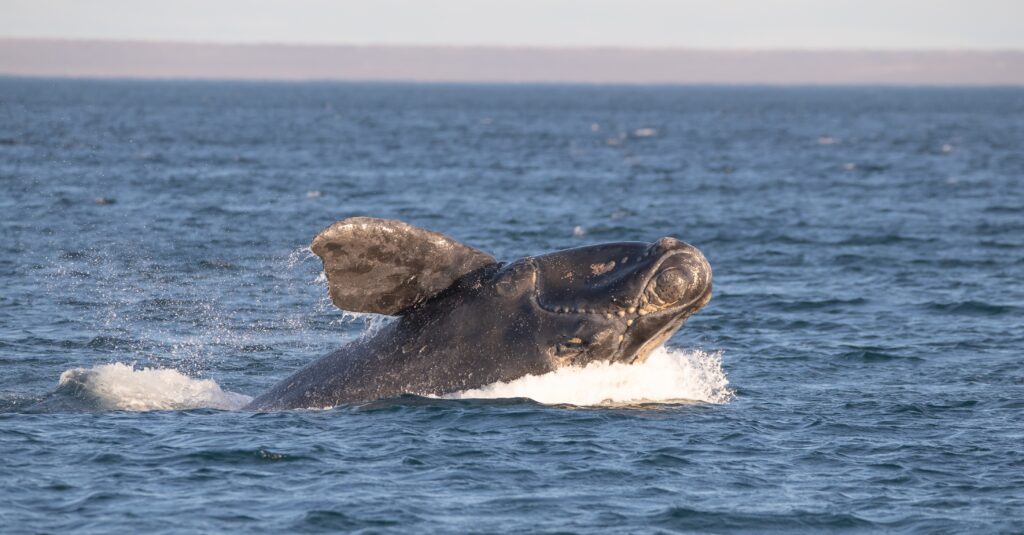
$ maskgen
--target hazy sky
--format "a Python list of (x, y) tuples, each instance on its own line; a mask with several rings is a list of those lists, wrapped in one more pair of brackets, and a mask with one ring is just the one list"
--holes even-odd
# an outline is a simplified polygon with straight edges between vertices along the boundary
[(0, 0), (0, 37), (36, 37), (244, 43), (408, 44), (737, 48), (954, 49), (1024, 49), (1024, 0), (435, 0)]

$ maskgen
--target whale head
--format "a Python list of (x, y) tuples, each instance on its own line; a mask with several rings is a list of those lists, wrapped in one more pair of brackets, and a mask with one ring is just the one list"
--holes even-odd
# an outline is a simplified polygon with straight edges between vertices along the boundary
[(504, 266), (495, 274), (495, 286), (501, 294), (501, 288), (513, 288), (506, 294), (529, 305), (506, 308), (535, 315), (538, 319), (533, 324), (533, 342), (552, 366), (583, 365), (595, 361), (634, 363), (642, 361), (681, 327), (687, 318), (702, 308), (711, 298), (712, 270), (704, 255), (695, 247), (671, 237), (666, 237), (652, 243), (623, 242), (586, 246), (523, 259)]

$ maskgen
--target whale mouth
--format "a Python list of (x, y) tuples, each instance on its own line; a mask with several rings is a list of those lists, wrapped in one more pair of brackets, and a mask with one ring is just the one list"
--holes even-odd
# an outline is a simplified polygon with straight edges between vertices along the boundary
[(631, 364), (643, 363), (654, 350), (662, 345), (682, 327), (688, 317), (698, 311), (710, 301), (712, 294), (712, 275), (710, 264), (699, 250), (676, 240), (662, 239), (655, 246), (669, 249), (651, 272), (640, 295), (635, 317), (628, 321), (623, 337), (622, 349), (625, 356), (623, 360)]
[(644, 323), (662, 323), (661, 328), (657, 328), (653, 334), (647, 336), (645, 340), (638, 349), (632, 352), (632, 357), (627, 361), (631, 364), (643, 363), (652, 352), (670, 339), (683, 325), (688, 318), (706, 305), (712, 297), (712, 289), (709, 284), (704, 290), (701, 295), (680, 309), (672, 310), (662, 310), (649, 315), (638, 318), (632, 326), (628, 326), (624, 338), (634, 335), (645, 327)]
[(670, 325), (661, 331), (653, 337), (649, 338), (634, 352), (632, 357), (628, 362), (630, 365), (635, 364), (643, 364), (653, 351), (664, 344), (674, 334), (679, 330), (685, 321), (685, 318), (674, 325)]

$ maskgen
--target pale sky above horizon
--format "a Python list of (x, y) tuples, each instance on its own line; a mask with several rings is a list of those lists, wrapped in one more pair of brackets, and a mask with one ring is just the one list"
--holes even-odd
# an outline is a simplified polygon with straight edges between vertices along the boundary
[(458, 45), (584, 47), (774, 49), (929, 49), (958, 50), (1024, 49), (1024, 0), (441, 0), (178, 0), (173, 2), (145, 0), (0, 0), (0, 37), (137, 40), (224, 43)]

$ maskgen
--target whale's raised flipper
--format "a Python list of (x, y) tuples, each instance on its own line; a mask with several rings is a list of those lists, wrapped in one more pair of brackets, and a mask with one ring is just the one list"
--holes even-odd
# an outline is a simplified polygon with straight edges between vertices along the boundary
[(448, 288), (460, 277), (485, 266), (497, 263), (492, 256), (458, 242), (442, 234), (422, 229), (400, 221), (363, 217), (353, 217), (336, 222), (319, 233), (312, 242), (311, 250), (322, 259), (332, 301), (339, 308), (350, 311), (395, 315), (430, 298)]

